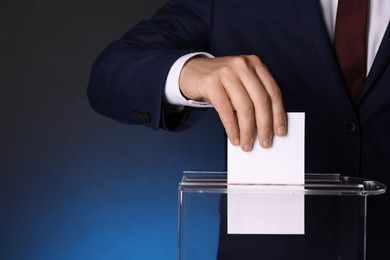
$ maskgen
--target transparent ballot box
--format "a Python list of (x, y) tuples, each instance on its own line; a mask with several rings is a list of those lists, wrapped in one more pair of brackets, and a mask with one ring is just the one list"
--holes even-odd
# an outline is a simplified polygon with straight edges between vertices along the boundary
[(227, 183), (227, 176), (225, 172), (185, 172), (179, 186), (179, 235), (178, 256), (180, 260), (236, 259), (240, 260), (253, 259), (269, 260), (287, 259), (334, 260), (343, 259), (360, 260), (365, 259), (366, 239), (366, 221), (367, 199), (369, 195), (378, 195), (384, 193), (386, 189), (385, 185), (375, 181), (352, 177), (345, 177), (338, 174), (306, 174), (304, 185), (272, 185)]

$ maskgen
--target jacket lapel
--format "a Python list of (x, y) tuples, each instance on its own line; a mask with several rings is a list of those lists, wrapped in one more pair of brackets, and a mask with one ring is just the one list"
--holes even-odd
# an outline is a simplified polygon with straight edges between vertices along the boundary
[(334, 53), (333, 46), (332, 42), (328, 34), (323, 18), (320, 5), (319, 5), (318, 1), (308, 0), (294, 0), (293, 3), (294, 3), (299, 16), (304, 26), (317, 50), (319, 54), (327, 68), (330, 74), (334, 78), (336, 86), (343, 92), (343, 96), (347, 94), (343, 81), (339, 66)]
[(380, 77), (390, 62), (390, 23), (389, 23), (377, 53), (374, 60), (373, 64), (370, 70), (367, 78), (363, 86), (357, 105), (360, 103), (360, 102), (375, 83)]
[[(342, 95), (349, 99), (348, 93), (344, 84), (342, 76), (336, 57), (334, 53), (332, 41), (330, 39), (325, 25), (323, 19), (320, 6), (318, 1), (308, 0), (294, 0), (293, 3), (294, 3), (300, 19), (307, 31), (330, 74), (334, 79), (335, 84), (334, 87), (340, 92), (336, 95)], [(357, 106), (382, 74), (390, 62), (390, 22), (387, 29), (367, 78), (362, 88), (360, 96), (355, 106)]]

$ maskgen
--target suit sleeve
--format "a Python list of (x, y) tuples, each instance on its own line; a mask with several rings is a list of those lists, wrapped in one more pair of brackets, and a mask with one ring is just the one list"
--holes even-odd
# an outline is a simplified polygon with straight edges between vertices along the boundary
[(139, 23), (118, 40), (110, 44), (98, 57), (92, 67), (88, 89), (88, 98), (93, 109), (101, 114), (118, 121), (130, 124), (141, 124), (155, 129), (162, 128), (170, 130), (181, 130), (192, 126), (202, 115), (206, 111), (203, 109), (186, 107), (182, 112), (172, 115), (164, 115), (163, 110), (163, 94), (165, 82), (169, 70), (176, 60), (186, 54), (199, 51), (209, 51), (208, 41), (210, 28), (211, 0), (173, 0), (159, 10), (150, 20)]

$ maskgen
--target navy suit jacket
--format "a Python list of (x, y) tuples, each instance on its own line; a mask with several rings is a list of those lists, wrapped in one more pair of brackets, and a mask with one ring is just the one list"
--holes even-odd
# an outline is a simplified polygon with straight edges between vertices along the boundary
[[(88, 92), (92, 107), (101, 114), (128, 124), (142, 124), (157, 129), (181, 130), (193, 126), (205, 110), (188, 108), (176, 115), (164, 115), (163, 90), (167, 74), (173, 63), (184, 54), (197, 51), (205, 51), (217, 56), (252, 54), (258, 55), (271, 72), (281, 89), (286, 111), (306, 112), (306, 172), (325, 173), (340, 173), (347, 176), (356, 176), (376, 180), (386, 184), (390, 182), (390, 29), (387, 30), (359, 98), (355, 103), (350, 100), (340, 72), (331, 41), (323, 21), (321, 10), (317, 0), (173, 0), (163, 7), (148, 21), (140, 23), (126, 33), (123, 37), (106, 48), (93, 65)], [(371, 259), (384, 259), (387, 245), (385, 239), (390, 232), (390, 199), (388, 194), (369, 198), (368, 231), (368, 253)]]

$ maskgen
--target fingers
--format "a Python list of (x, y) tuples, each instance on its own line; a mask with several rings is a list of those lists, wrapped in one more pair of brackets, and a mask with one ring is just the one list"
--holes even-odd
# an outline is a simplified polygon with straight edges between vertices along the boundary
[[(231, 104), (230, 99), (228, 95), (225, 91), (222, 85), (221, 86), (220, 92), (215, 95), (214, 96), (212, 92), (210, 95), (211, 96), (210, 101), (218, 113), (227, 135), (231, 143), (236, 146), (240, 145), (240, 131), (237, 119), (236, 112)], [(213, 98), (217, 96), (219, 98)]]
[(286, 135), (287, 131), (286, 117), (283, 103), (280, 89), (268, 70), (258, 58), (257, 56), (246, 56), (247, 62), (241, 66), (242, 70), (239, 72), (243, 85), (248, 94), (254, 109), (253, 112), (255, 124), (260, 145), (264, 148), (268, 148), (272, 146), (273, 135), (282, 136)]
[(257, 132), (260, 145), (265, 148), (271, 147), (274, 134), (281, 137), (287, 133), (286, 115), (284, 108), (280, 89), (268, 70), (258, 57), (253, 56), (236, 56), (211, 59), (203, 58), (195, 59), (187, 64), (189, 65), (182, 68), (187, 71), (182, 76), (180, 88), (187, 97), (200, 99), (209, 101), (213, 104), (220, 117), (230, 141), (234, 145), (240, 145), (244, 151), (248, 151), (252, 150), (254, 140)]
[(256, 73), (261, 82), (262, 87), (259, 87), (265, 92), (259, 91), (255, 92), (254, 97), (258, 92), (256, 111), (256, 119), (257, 129), (260, 145), (265, 148), (271, 147), (274, 134), (278, 136), (285, 136), (287, 133), (287, 120), (280, 89), (268, 70), (265, 65), (261, 63), (257, 57), (251, 58), (255, 59), (254, 63), (259, 63), (255, 67)]
[[(235, 75), (231, 73), (225, 77), (224, 76), (223, 83), (224, 87), (230, 100), (225, 100), (225, 102), (230, 103), (233, 108), (235, 112), (232, 118), (223, 116), (221, 118), (223, 123), (225, 127), (231, 127), (238, 129), (239, 141), (238, 143), (236, 138), (233, 144), (240, 145), (244, 151), (251, 151), (253, 146), (254, 138), (256, 132), (255, 113), (253, 103), (250, 96), (247, 91), (243, 83), (239, 78), (234, 76)], [(235, 124), (234, 126), (229, 124), (231, 123)], [(216, 107), (216, 108), (218, 112), (218, 107)], [(234, 137), (230, 137), (233, 139)]]
[(254, 60), (251, 64), (253, 66), (248, 73), (241, 72), (240, 75), (242, 75), (243, 82), (250, 97), (253, 103), (254, 107), (254, 118), (258, 137), (260, 145), (265, 148), (269, 148), (272, 144), (273, 132), (272, 100), (265, 87), (263, 82), (260, 77), (256, 71), (261, 64), (258, 60)]

